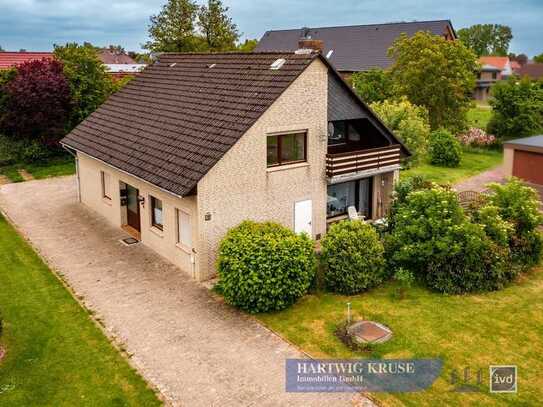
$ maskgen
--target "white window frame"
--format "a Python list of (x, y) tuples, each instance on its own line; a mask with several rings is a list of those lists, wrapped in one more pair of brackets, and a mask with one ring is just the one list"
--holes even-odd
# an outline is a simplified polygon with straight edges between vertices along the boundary
[(112, 197), (111, 196), (112, 189), (111, 176), (110, 174), (104, 171), (100, 171), (101, 185), (102, 198), (111, 201)]
[[(183, 209), (176, 208), (176, 238), (177, 244), (184, 249), (188, 250), (192, 250), (193, 246), (193, 229), (192, 218), (191, 213)], [(185, 214), (188, 219), (189, 233), (189, 237), (190, 241), (188, 242), (182, 240), (181, 221), (181, 214)]]
[[(152, 228), (159, 230), (161, 232), (163, 232), (164, 226), (164, 201), (161, 199), (153, 195), (149, 195), (150, 220), (150, 224)], [(160, 211), (161, 213), (161, 224), (155, 223), (155, 215), (154, 211), (155, 207), (154, 202), (157, 202), (155, 201), (159, 201), (161, 205)]]

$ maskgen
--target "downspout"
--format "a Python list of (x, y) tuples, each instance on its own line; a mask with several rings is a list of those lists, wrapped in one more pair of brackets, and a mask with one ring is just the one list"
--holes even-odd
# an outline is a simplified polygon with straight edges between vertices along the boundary
[(77, 199), (80, 204), (81, 202), (80, 179), (79, 172), (79, 162), (77, 154), (75, 153), (64, 145), (62, 145), (62, 148), (68, 152), (68, 153), (74, 157), (75, 161), (76, 173), (77, 193)]

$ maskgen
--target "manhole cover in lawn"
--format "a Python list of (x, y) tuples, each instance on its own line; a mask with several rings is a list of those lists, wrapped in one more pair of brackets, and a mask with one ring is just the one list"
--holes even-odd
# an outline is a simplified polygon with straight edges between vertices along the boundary
[(386, 326), (376, 322), (370, 321), (361, 321), (353, 324), (348, 328), (348, 334), (351, 335), (354, 340), (360, 343), (382, 343), (388, 341), (392, 336), (392, 331)]

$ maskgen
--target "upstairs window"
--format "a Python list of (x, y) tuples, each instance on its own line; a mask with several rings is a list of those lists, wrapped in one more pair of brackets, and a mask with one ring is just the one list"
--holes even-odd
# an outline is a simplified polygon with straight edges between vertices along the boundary
[(104, 199), (111, 200), (111, 179), (110, 174), (103, 171), (101, 171), (101, 180), (102, 192), (102, 196)]
[(151, 197), (151, 223), (153, 227), (155, 227), (160, 230), (163, 230), (163, 212), (162, 201), (152, 196)]
[(270, 167), (307, 161), (306, 150), (307, 136), (305, 132), (303, 133), (296, 133), (280, 135), (267, 136), (267, 166)]

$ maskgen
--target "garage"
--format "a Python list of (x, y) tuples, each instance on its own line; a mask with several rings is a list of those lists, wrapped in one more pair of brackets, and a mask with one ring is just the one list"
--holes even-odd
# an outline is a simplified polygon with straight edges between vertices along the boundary
[(539, 185), (543, 185), (543, 135), (539, 135), (530, 137), (513, 140), (504, 143), (504, 165), (505, 173), (509, 176), (514, 176), (522, 179), (527, 182)]

